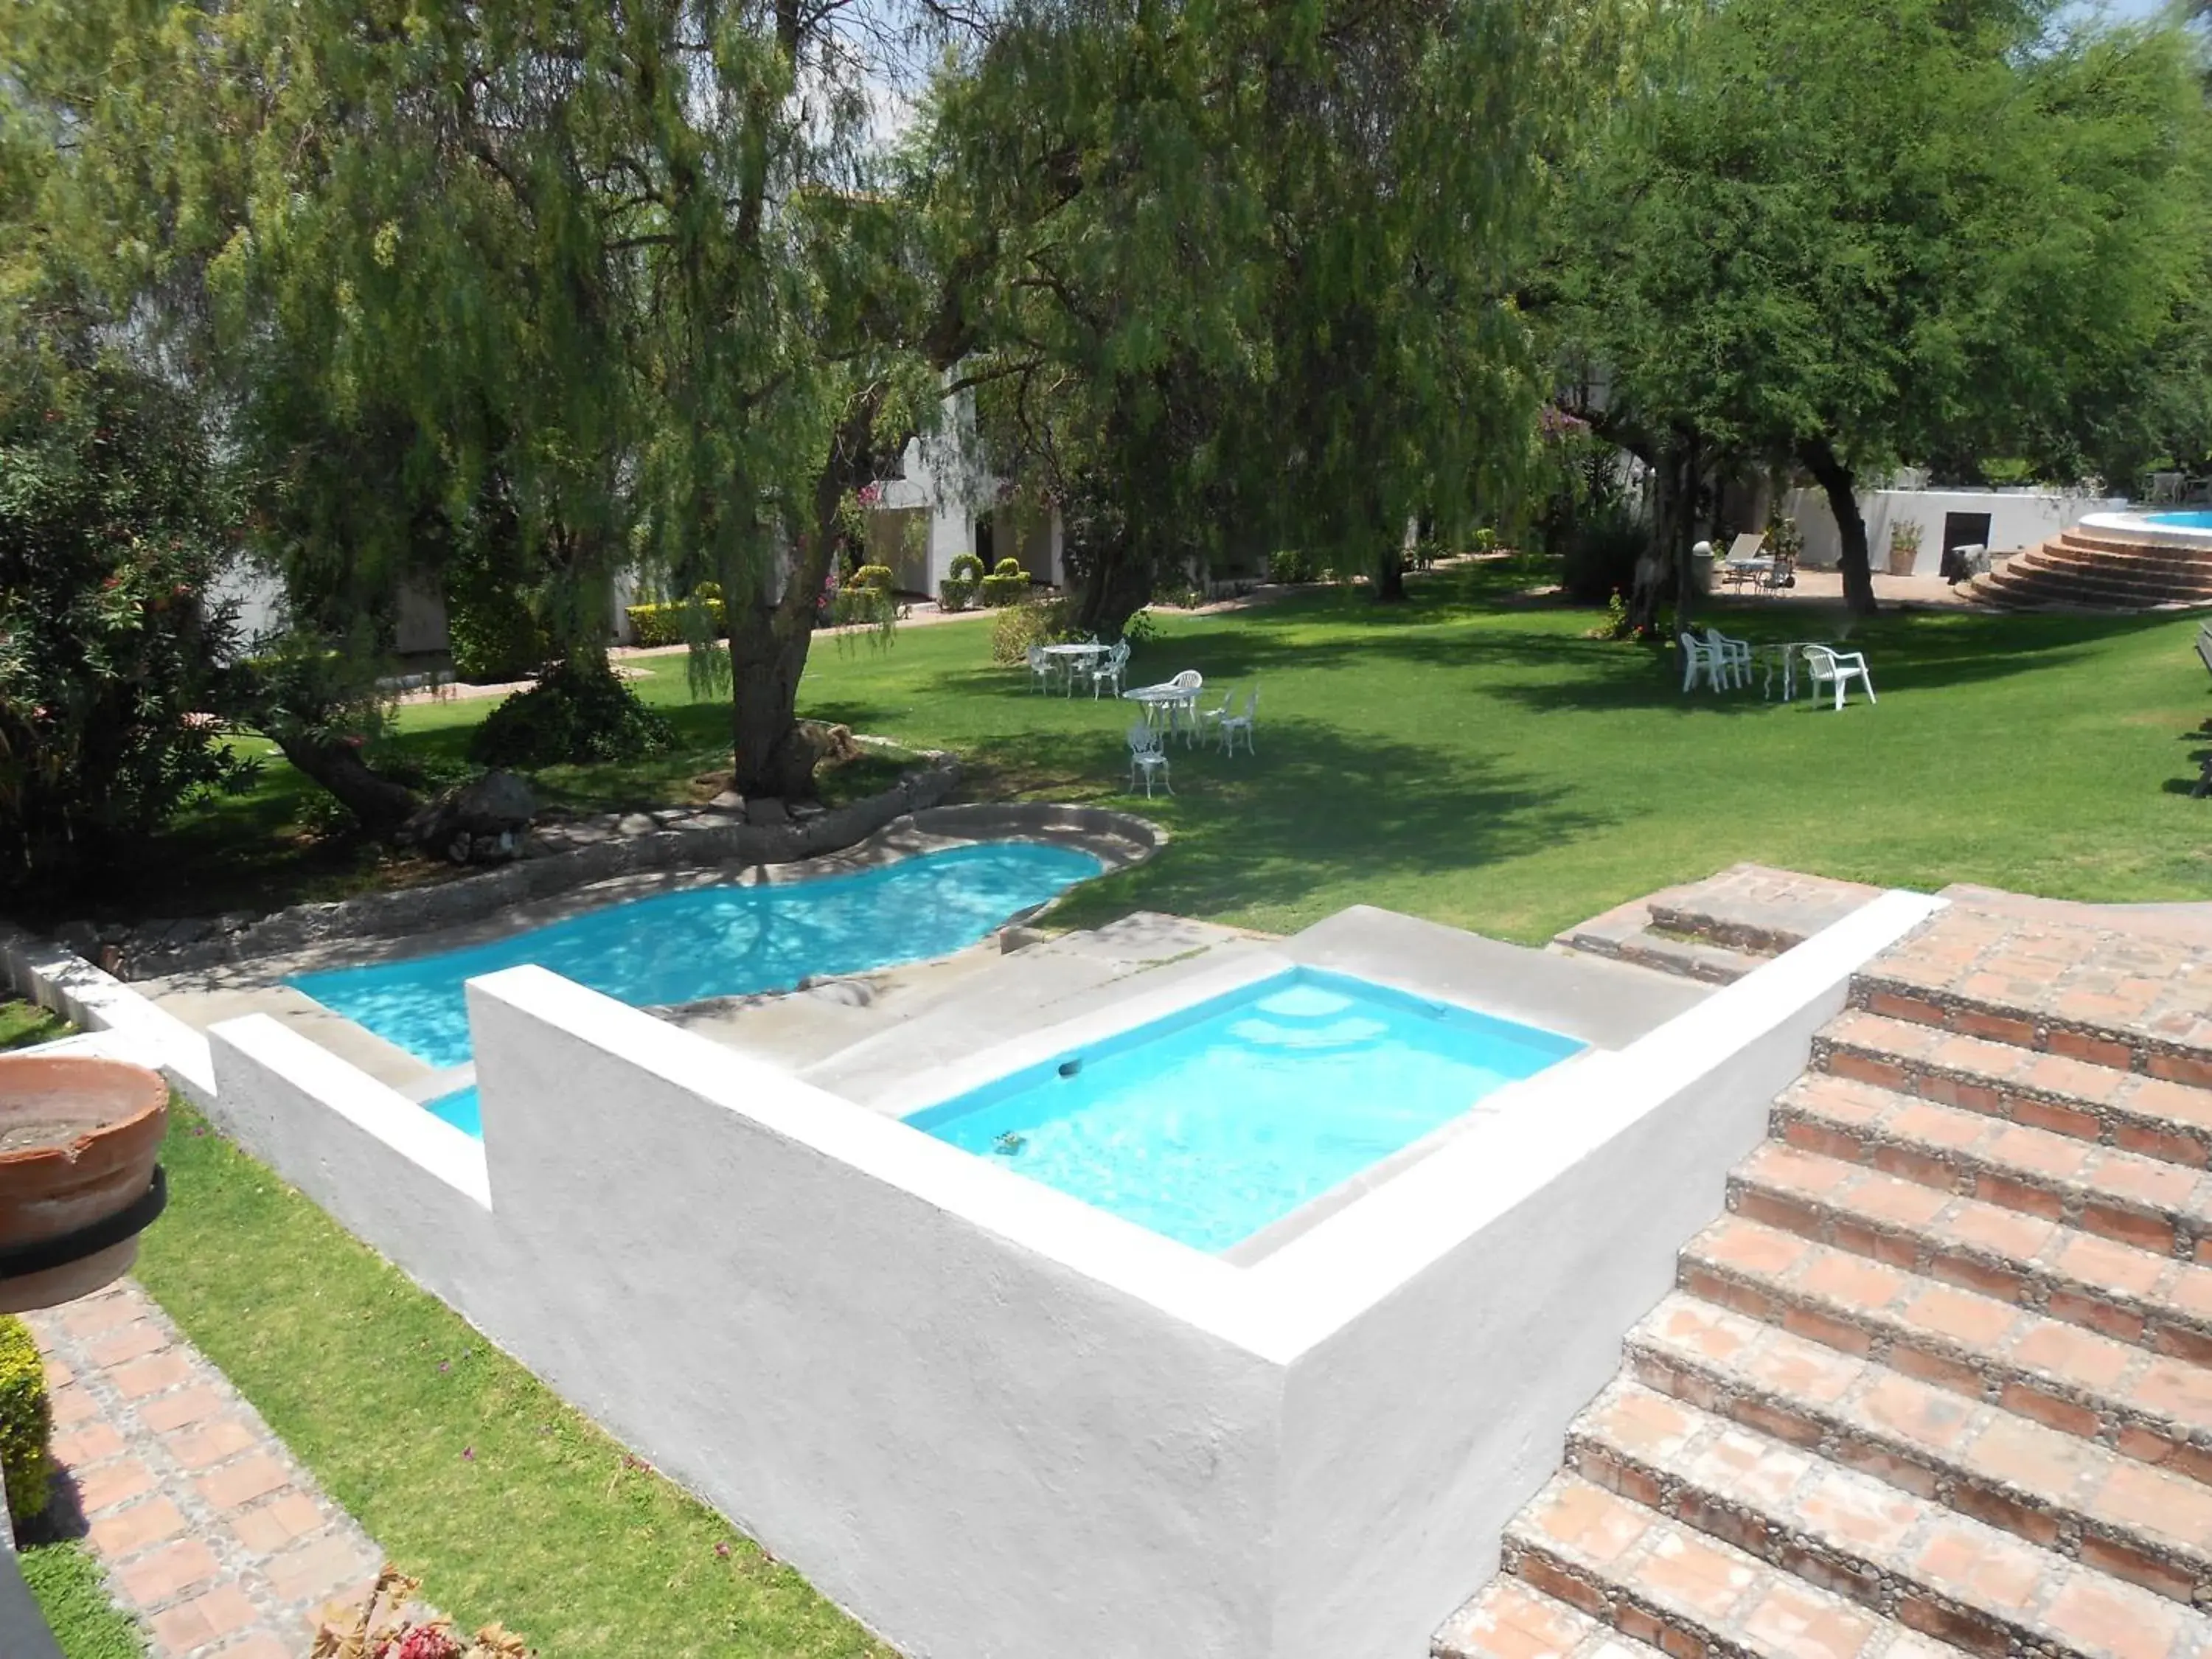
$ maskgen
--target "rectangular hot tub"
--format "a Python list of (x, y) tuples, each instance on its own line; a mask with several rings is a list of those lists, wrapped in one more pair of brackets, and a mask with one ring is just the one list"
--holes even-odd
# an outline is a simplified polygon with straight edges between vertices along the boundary
[(910, 1127), (1203, 1251), (1224, 1251), (1464, 1115), (1500, 1087), (1533, 1076), (1583, 1048), (1575, 1039), (1335, 973), (1300, 966), (1026, 1067), (907, 1117)]

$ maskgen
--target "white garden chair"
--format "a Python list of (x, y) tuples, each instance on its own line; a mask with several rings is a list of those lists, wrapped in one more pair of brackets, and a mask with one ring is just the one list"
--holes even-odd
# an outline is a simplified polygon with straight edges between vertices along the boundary
[(1855, 679), (1862, 685), (1870, 705), (1877, 702), (1863, 653), (1843, 653), (1826, 646), (1808, 643), (1801, 648), (1812, 682), (1814, 696), (1817, 701), (1822, 684), (1833, 684), (1833, 708), (1838, 712), (1845, 704), (1848, 684)]
[(1236, 692), (1231, 689), (1224, 692), (1221, 702), (1218, 706), (1200, 710), (1198, 716), (1203, 740), (1210, 744), (1213, 741), (1212, 734), (1218, 730), (1218, 722), (1227, 718), (1233, 713), (1237, 697)]
[(1198, 732), (1197, 700), (1204, 684), (1202, 673), (1195, 670), (1185, 670), (1177, 673), (1166, 684), (1182, 695), (1168, 707), (1170, 729), (1180, 725), (1185, 734), (1187, 744), (1195, 744)]
[(1033, 645), (1027, 649), (1026, 662), (1032, 677), (1032, 691), (1048, 691), (1051, 688), (1054, 676), (1056, 671), (1054, 659), (1039, 646)]
[(1706, 642), (1713, 653), (1727, 684), (1732, 687), (1747, 687), (1752, 675), (1753, 650), (1749, 641), (1725, 635), (1710, 626), (1706, 630)]
[(1237, 737), (1242, 734), (1248, 754), (1255, 753), (1254, 740), (1256, 721), (1257, 688), (1254, 687), (1247, 695), (1243, 714), (1226, 714), (1226, 701), (1218, 726), (1224, 755), (1233, 755)]
[(1152, 797), (1152, 777), (1157, 771), (1170, 796), (1173, 795), (1170, 763), (1164, 750), (1163, 735), (1159, 729), (1145, 722), (1133, 722), (1127, 727), (1127, 738), (1131, 757), (1130, 787), (1133, 792), (1141, 773), (1146, 799)]
[(1702, 679), (1711, 690), (1721, 690), (1721, 670), (1717, 652), (1687, 632), (1678, 634), (1678, 640), (1684, 654), (1685, 671), (1682, 689), (1684, 694), (1692, 690)]
[(1102, 687), (1109, 687), (1117, 698), (1123, 690), (1123, 678), (1130, 652), (1128, 641), (1124, 638), (1112, 647), (1103, 660), (1089, 672), (1095, 701), (1098, 696)]

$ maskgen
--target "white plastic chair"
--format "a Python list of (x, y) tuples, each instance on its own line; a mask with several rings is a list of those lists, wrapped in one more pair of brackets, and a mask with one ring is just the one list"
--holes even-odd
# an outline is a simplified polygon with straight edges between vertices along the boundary
[(1839, 711), (1845, 704), (1848, 684), (1855, 679), (1863, 686), (1870, 705), (1877, 702), (1863, 653), (1842, 653), (1826, 646), (1809, 644), (1801, 648), (1813, 685), (1813, 696), (1817, 699), (1821, 684), (1833, 684), (1833, 708)]
[(1169, 759), (1164, 752), (1163, 734), (1158, 728), (1140, 721), (1130, 724), (1126, 735), (1131, 757), (1130, 787), (1133, 791), (1141, 773), (1146, 799), (1152, 798), (1153, 775), (1158, 772), (1170, 797), (1173, 793)]
[(1180, 726), (1185, 733), (1187, 744), (1195, 744), (1198, 726), (1197, 698), (1203, 687), (1203, 675), (1194, 669), (1178, 672), (1166, 684), (1182, 696), (1169, 706), (1169, 729)]
[(1751, 679), (1753, 653), (1749, 641), (1724, 635), (1716, 629), (1706, 629), (1706, 641), (1715, 658), (1722, 674), (1731, 687), (1747, 687)]
[(1677, 636), (1684, 654), (1685, 670), (1682, 690), (1686, 693), (1693, 690), (1702, 678), (1711, 690), (1721, 690), (1720, 672), (1717, 653), (1690, 633), (1683, 632)]
[(1032, 692), (1050, 690), (1054, 671), (1054, 661), (1039, 645), (1028, 647), (1026, 660), (1032, 677)]
[(1123, 677), (1130, 653), (1129, 644), (1126, 639), (1118, 642), (1110, 649), (1103, 661), (1089, 672), (1095, 701), (1099, 696), (1101, 686), (1109, 686), (1117, 698), (1123, 690)]
[(1228, 706), (1226, 701), (1218, 726), (1224, 755), (1233, 755), (1237, 736), (1242, 733), (1248, 754), (1255, 753), (1254, 740), (1256, 721), (1257, 688), (1254, 687), (1247, 695), (1243, 714), (1233, 715), (1225, 713)]

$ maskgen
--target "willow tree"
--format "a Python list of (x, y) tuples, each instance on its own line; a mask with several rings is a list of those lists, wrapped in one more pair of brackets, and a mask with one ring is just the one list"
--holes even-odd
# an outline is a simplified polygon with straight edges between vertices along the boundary
[(933, 222), (988, 270), (972, 320), (978, 347), (963, 366), (1000, 459), (1057, 500), (1067, 517), (1083, 622), (1117, 628), (1164, 572), (1293, 545), (1340, 569), (1375, 571), (1382, 596), (1394, 596), (1403, 527), (1416, 513), (1463, 519), (1479, 487), (1516, 456), (1541, 383), (1508, 294), (1533, 242), (1565, 135), (1618, 76), (1623, 9), (1561, 0), (1535, 6), (1471, 0), (1278, 8), (1135, 2), (1017, 7), (966, 73), (940, 88), (929, 112)]
[(1840, 526), (1845, 598), (1859, 611), (1874, 607), (1867, 532), (1856, 494), (1869, 475), (1961, 450), (2080, 463), (2079, 433), (2130, 384), (2129, 367), (2157, 362), (2186, 324), (2204, 273), (2204, 112), (2186, 39), (2173, 24), (2116, 26), (2042, 0), (1719, 0), (1680, 8), (1680, 47), (1589, 159), (1559, 224), (1552, 291), (1571, 356), (1596, 368), (1607, 389), (1604, 417), (1668, 459), (1715, 453), (1802, 465), (1822, 489)]
[(873, 186), (885, 155), (869, 127), (883, 58), (938, 30), (928, 6), (645, 0), (615, 6), (264, 0), (152, 13), (125, 0), (30, 0), (9, 11), (10, 75), (71, 133), (64, 202), (89, 264), (198, 386), (250, 482), (260, 538), (308, 610), (358, 617), (413, 574), (439, 578), (494, 556), (532, 593), (568, 672), (603, 675), (611, 573), (639, 562), (681, 583), (717, 578), (729, 603), (733, 755), (740, 789), (802, 793), (813, 758), (794, 731), (794, 696), (841, 501), (872, 472), (878, 425), (915, 404), (933, 317), (903, 222)]

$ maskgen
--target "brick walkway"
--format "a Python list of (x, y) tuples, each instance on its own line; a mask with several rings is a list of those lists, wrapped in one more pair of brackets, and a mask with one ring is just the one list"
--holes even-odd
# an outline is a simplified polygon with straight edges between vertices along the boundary
[(259, 1417), (135, 1282), (126, 1280), (64, 1308), (27, 1316), (46, 1357), (56, 1424), (55, 1456), (64, 1474), (55, 1504), (82, 1514), (87, 1540), (106, 1570), (111, 1594), (142, 1622), (152, 1659), (302, 1659), (319, 1612), (332, 1600), (361, 1600), (380, 1563), (378, 1549), (355, 1522), (329, 1501)]

